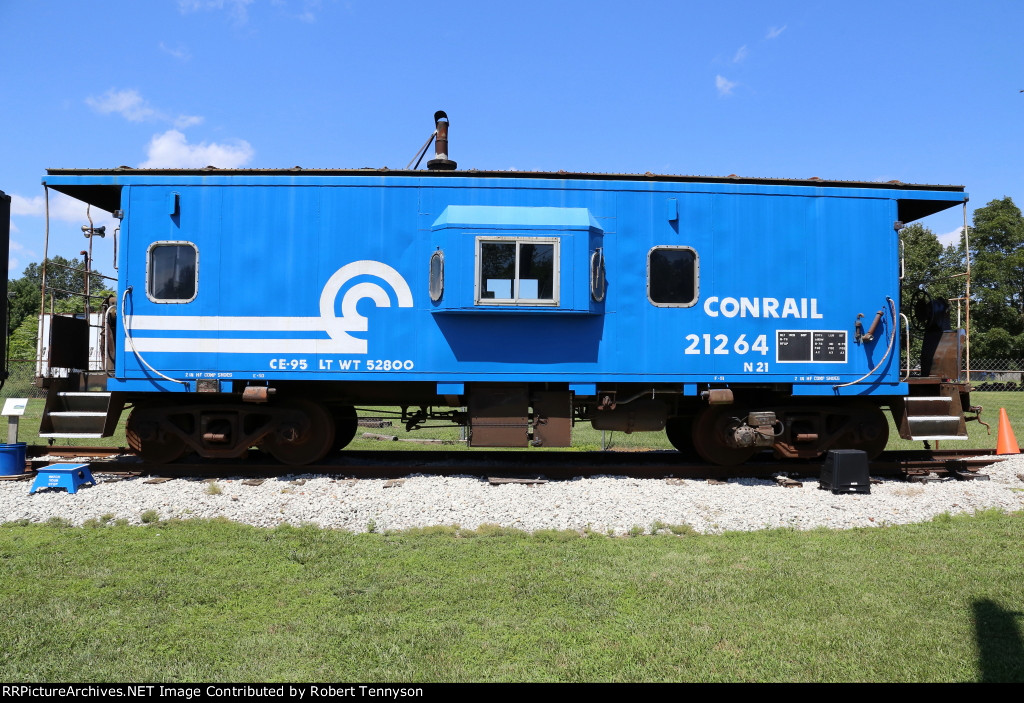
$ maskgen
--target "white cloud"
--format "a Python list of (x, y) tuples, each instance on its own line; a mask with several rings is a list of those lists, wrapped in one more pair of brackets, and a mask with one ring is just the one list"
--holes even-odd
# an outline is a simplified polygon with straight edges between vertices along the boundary
[(248, 22), (248, 6), (252, 4), (253, 0), (178, 0), (179, 11), (183, 14), (199, 11), (214, 10), (226, 10), (233, 20), (240, 24)]
[(956, 246), (961, 243), (963, 227), (961, 226), (950, 232), (937, 235), (938, 240), (944, 247), (951, 245)]
[(176, 128), (182, 129), (199, 124), (205, 119), (201, 116), (185, 115), (179, 115), (173, 118), (167, 114), (153, 107), (136, 90), (117, 90), (112, 88), (100, 97), (88, 96), (85, 101), (88, 105), (101, 114), (117, 113), (126, 119), (133, 122), (154, 121), (172, 122)]
[(737, 63), (742, 62), (746, 58), (749, 53), (748, 47), (746, 45), (742, 45), (736, 52), (733, 58), (733, 63)]
[[(49, 194), (49, 210), (51, 219), (80, 224), (88, 224), (87, 204), (50, 189)], [(46, 209), (46, 201), (43, 195), (27, 198), (11, 193), (12, 200), (11, 207), (11, 216), (20, 216), (41, 217), (45, 215)], [(88, 214), (92, 217), (94, 226), (104, 225), (108, 227), (108, 231), (117, 226), (116, 222), (104, 211), (92, 207)]]
[(766, 36), (766, 39), (774, 39), (781, 35), (786, 29), (789, 25), (784, 25), (780, 27), (771, 26)]
[(116, 90), (112, 88), (100, 97), (87, 97), (85, 103), (101, 114), (117, 113), (130, 121), (139, 122), (158, 117), (158, 113), (145, 101), (136, 90)]
[(188, 127), (200, 124), (205, 120), (202, 116), (194, 116), (180, 115), (175, 119), (174, 124), (175, 128), (180, 129), (184, 129)]
[(158, 45), (160, 50), (176, 59), (183, 61), (189, 61), (192, 55), (184, 45), (180, 44), (175, 47), (168, 46), (162, 41)]
[[(302, 22), (311, 23), (315, 23), (317, 20), (316, 10), (318, 12), (322, 4), (321, 0), (271, 0), (271, 4), (279, 8), (287, 15)], [(292, 5), (301, 5), (298, 8), (292, 9)]]
[(43, 215), (45, 208), (44, 196), (37, 196), (31, 199), (15, 194), (11, 194), (11, 215), (27, 215), (34, 216)]
[(243, 140), (234, 140), (226, 143), (204, 142), (197, 144), (189, 144), (184, 134), (173, 128), (162, 134), (154, 135), (147, 149), (147, 160), (141, 164), (139, 168), (200, 168), (211, 165), (221, 168), (237, 168), (249, 164), (255, 152), (250, 144)]
[(23, 266), (22, 262), (24, 257), (29, 257), (29, 260), (35, 260), (39, 258), (35, 252), (28, 249), (13, 238), (10, 243), (8, 266), (9, 272), (12, 272), (16, 275), (9, 278), (20, 277)]
[(716, 82), (716, 87), (720, 96), (730, 95), (737, 84), (737, 83), (728, 80), (720, 75), (716, 75), (715, 84)]

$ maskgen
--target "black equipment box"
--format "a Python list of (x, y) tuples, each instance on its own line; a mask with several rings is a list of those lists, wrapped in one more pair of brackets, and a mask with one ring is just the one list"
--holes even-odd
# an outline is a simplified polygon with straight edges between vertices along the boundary
[(830, 490), (835, 494), (847, 493), (870, 494), (870, 481), (868, 463), (868, 458), (866, 452), (858, 450), (829, 450), (825, 462), (820, 474), (819, 483), (819, 489)]

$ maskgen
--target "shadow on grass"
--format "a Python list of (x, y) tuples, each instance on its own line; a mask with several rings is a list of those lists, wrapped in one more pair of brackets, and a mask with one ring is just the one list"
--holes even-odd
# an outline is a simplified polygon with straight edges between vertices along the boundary
[(1024, 643), (1017, 621), (1024, 613), (1012, 612), (1003, 609), (995, 601), (987, 600), (976, 601), (973, 605), (975, 629), (979, 661), (980, 682), (1024, 682)]

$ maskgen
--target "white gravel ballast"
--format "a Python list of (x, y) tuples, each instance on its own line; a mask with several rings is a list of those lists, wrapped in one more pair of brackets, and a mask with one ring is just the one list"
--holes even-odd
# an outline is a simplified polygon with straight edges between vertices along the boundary
[(801, 479), (802, 487), (785, 487), (772, 480), (732, 479), (722, 485), (700, 480), (670, 480), (604, 476), (551, 481), (537, 485), (509, 484), (493, 485), (481, 477), (410, 475), (400, 482), (379, 479), (351, 479), (319, 475), (285, 476), (249, 486), (240, 479), (220, 479), (214, 484), (198, 479), (181, 478), (149, 484), (144, 477), (121, 479), (94, 470), (97, 485), (81, 487), (76, 494), (51, 488), (29, 495), (31, 481), (0, 481), (0, 522), (19, 521), (43, 522), (57, 516), (77, 526), (91, 519), (122, 519), (141, 525), (143, 514), (154, 510), (159, 519), (223, 518), (260, 527), (309, 523), (356, 532), (396, 530), (437, 525), (455, 525), (471, 529), (488, 523), (530, 531), (553, 529), (588, 530), (612, 534), (651, 530), (651, 526), (688, 525), (701, 534), (789, 527), (798, 529), (870, 527), (926, 521), (941, 513), (968, 513), (994, 508), (1009, 512), (1024, 509), (1024, 456), (1017, 455), (979, 470), (990, 480), (959, 481), (952, 479), (915, 484), (888, 478), (872, 485), (870, 495), (839, 494), (820, 489), (815, 479)]

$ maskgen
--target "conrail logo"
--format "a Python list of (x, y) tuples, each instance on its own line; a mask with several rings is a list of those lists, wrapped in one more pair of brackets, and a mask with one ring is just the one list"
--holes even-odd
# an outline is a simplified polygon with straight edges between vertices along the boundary
[[(378, 307), (413, 308), (413, 298), (409, 285), (397, 270), (379, 261), (361, 260), (344, 265), (329, 277), (319, 297), (319, 316), (300, 317), (296, 316), (197, 316), (163, 313), (169, 308), (158, 308), (163, 315), (127, 315), (126, 328), (132, 336), (133, 347), (125, 339), (125, 351), (137, 352), (300, 355), (311, 354), (368, 354), (368, 341), (350, 334), (368, 331), (369, 320), (358, 312), (358, 302), (368, 298)], [(295, 368), (305, 368), (308, 360), (295, 357)]]
[(777, 298), (756, 298), (710, 297), (705, 300), (704, 307), (705, 313), (712, 317), (724, 316), (730, 318), (734, 317), (793, 318), (819, 319), (823, 317), (818, 311), (818, 298), (786, 298), (781, 300)]
[(357, 305), (360, 300), (370, 298), (377, 307), (391, 307), (391, 299), (387, 290), (376, 282), (366, 281), (357, 283), (346, 290), (341, 301), (342, 316), (336, 316), (336, 300), (339, 293), (352, 279), (362, 276), (374, 277), (389, 285), (395, 296), (398, 307), (413, 307), (413, 300), (410, 288), (404, 278), (393, 268), (381, 262), (370, 260), (361, 260), (346, 265), (333, 274), (324, 287), (319, 303), (321, 318), (330, 337), (339, 344), (331, 350), (341, 353), (367, 354), (367, 340), (353, 337), (348, 332), (368, 332), (368, 319), (357, 312)]

